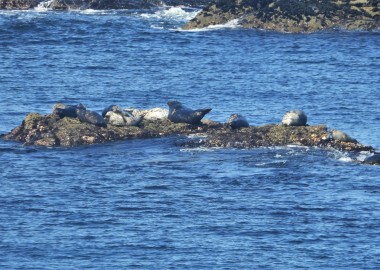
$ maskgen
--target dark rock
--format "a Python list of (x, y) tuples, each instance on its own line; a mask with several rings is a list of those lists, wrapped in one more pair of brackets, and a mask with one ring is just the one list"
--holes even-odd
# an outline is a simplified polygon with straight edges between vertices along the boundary
[(380, 153), (374, 153), (374, 154), (364, 159), (363, 163), (367, 164), (376, 165), (380, 165)]
[(312, 32), (325, 29), (338, 28), (344, 28), (350, 30), (367, 30), (378, 29), (380, 25), (379, 1), (364, 0), (359, 2), (352, 0), (342, 1), (328, 0), (324, 1), (314, 0), (216, 0), (209, 5), (192, 20), (182, 27), (185, 29), (203, 28), (211, 25), (220, 24), (224, 24), (232, 20), (237, 20), (238, 25), (247, 28), (254, 28), (279, 31), (282, 32)]

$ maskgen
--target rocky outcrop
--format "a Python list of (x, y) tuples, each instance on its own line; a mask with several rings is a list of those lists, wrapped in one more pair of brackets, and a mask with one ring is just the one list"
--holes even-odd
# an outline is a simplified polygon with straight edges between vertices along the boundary
[(40, 2), (43, 2), (40, 0), (0, 0), (0, 9), (6, 9), (10, 10), (15, 9), (28, 9), (36, 7)]
[(370, 30), (380, 28), (380, 1), (376, 0), (326, 0), (322, 1), (318, 0), (216, 0), (205, 8), (193, 19), (183, 26), (183, 29), (187, 29), (204, 28), (212, 25), (225, 24), (233, 20), (241, 27), (262, 29), (296, 33), (305, 32), (312, 32), (326, 29), (337, 28), (343, 28), (349, 30)]
[(166, 119), (144, 120), (137, 126), (115, 126), (108, 124), (105, 127), (81, 121), (78, 117), (63, 117), (55, 113), (44, 115), (36, 113), (30, 113), (20, 125), (7, 134), (0, 136), (4, 139), (18, 141), (28, 145), (51, 147), (68, 147), (93, 144), (137, 138), (151, 138), (175, 135), (188, 135), (192, 134), (199, 135), (184, 141), (184, 145), (191, 146), (221, 147), (250, 148), (276, 146), (282, 146), (292, 144), (303, 146), (312, 146), (326, 148), (332, 148), (347, 151), (373, 151), (372, 146), (365, 146), (357, 142), (350, 142), (333, 140), (330, 135), (326, 126), (321, 125), (313, 126), (287, 126), (280, 124), (275, 124), (260, 126), (253, 126), (236, 129), (231, 129), (228, 125), (208, 120), (204, 120), (198, 125), (179, 123), (174, 123)]
[(200, 7), (209, 4), (212, 0), (168, 0), (164, 1), (158, 0), (53, 0), (49, 1), (35, 0), (0, 0), (0, 9), (28, 9), (37, 7), (39, 5), (45, 8), (48, 8), (54, 10), (83, 9), (95, 9), (99, 10), (114, 9), (145, 9), (154, 7), (167, 5), (172, 6), (176, 6), (180, 5), (194, 7)]

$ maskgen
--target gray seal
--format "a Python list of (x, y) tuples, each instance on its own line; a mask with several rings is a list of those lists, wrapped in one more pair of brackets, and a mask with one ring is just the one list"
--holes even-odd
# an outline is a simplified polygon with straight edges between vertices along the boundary
[(182, 105), (182, 103), (178, 101), (173, 100), (166, 103), (169, 107), (169, 111), (168, 118), (171, 121), (175, 123), (201, 124), (200, 123), (201, 119), (208, 113), (212, 110), (211, 108), (199, 109), (194, 110), (186, 107)]
[(288, 126), (306, 126), (307, 122), (307, 117), (305, 113), (301, 110), (294, 110), (286, 112), (282, 119), (282, 124)]
[(227, 125), (228, 126), (233, 129), (237, 129), (245, 127), (249, 127), (249, 124), (246, 118), (243, 116), (239, 114), (232, 114), (229, 118), (226, 123)]
[(107, 125), (105, 121), (101, 115), (93, 111), (87, 110), (87, 109), (83, 107), (84, 108), (77, 108), (76, 111), (78, 119), (82, 122), (90, 123), (91, 124), (102, 127), (106, 127)]
[(61, 118), (68, 117), (75, 118), (77, 117), (77, 113), (76, 110), (79, 109), (85, 109), (84, 105), (83, 104), (75, 105), (67, 105), (60, 103), (58, 103), (53, 106), (53, 114), (55, 114), (59, 116)]
[(354, 139), (347, 134), (339, 130), (333, 129), (331, 131), (331, 138), (336, 141), (346, 142), (357, 143), (357, 141), (358, 140)]

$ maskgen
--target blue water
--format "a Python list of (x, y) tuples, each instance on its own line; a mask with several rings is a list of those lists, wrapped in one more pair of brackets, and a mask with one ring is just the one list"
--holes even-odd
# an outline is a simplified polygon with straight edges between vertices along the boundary
[[(226, 149), (186, 148), (180, 145), (183, 138), (175, 136), (169, 138), (133, 140), (87, 147), (56, 149), (26, 147), (19, 143), (0, 141), (0, 269), (380, 269), (380, 167), (357, 164), (369, 153), (360, 153), (355, 156), (343, 152), (291, 146), (240, 150)], [(363, 32), (331, 31), (312, 34), (284, 34), (255, 30), (244, 30), (232, 26), (198, 31), (181, 31), (177, 28), (193, 16), (197, 10), (167, 9), (162, 10), (76, 11), (60, 13), (43, 11), (0, 11), (0, 133), (6, 133), (19, 124), (30, 111), (49, 113), (56, 102), (76, 104), (81, 102), (91, 109), (100, 111), (109, 104), (142, 108), (165, 107), (168, 99), (178, 99), (190, 107), (213, 107), (207, 118), (223, 122), (233, 113), (242, 113), (252, 125), (280, 122), (285, 111), (293, 109), (303, 109), (309, 117), (309, 124), (322, 124), (343, 130), (364, 144), (380, 148), (380, 32)]]

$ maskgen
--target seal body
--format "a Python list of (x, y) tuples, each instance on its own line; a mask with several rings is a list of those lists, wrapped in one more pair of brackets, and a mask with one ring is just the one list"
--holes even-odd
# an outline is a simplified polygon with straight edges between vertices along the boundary
[(59, 116), (61, 118), (68, 117), (75, 118), (77, 117), (77, 113), (76, 110), (79, 109), (85, 109), (85, 108), (82, 104), (76, 105), (67, 105), (60, 103), (58, 103), (53, 106), (53, 114), (55, 114)]
[(144, 118), (142, 119), (154, 121), (155, 120), (164, 120), (168, 118), (169, 111), (167, 109), (161, 108), (155, 108), (144, 110), (138, 109), (129, 108), (123, 110), (133, 115), (134, 116), (141, 116)]
[(357, 143), (357, 140), (352, 138), (347, 134), (339, 130), (334, 129), (332, 130), (331, 131), (331, 137), (332, 139), (337, 141), (346, 142)]
[(178, 123), (199, 124), (202, 118), (208, 113), (212, 110), (211, 108), (199, 109), (194, 110), (183, 106), (181, 102), (173, 100), (168, 102), (169, 110), (168, 119), (173, 122)]
[(239, 114), (232, 114), (227, 121), (226, 124), (233, 129), (236, 129), (245, 127), (249, 127), (249, 124), (245, 117)]
[(282, 124), (288, 126), (306, 126), (307, 122), (307, 117), (305, 113), (301, 110), (294, 110), (286, 112), (282, 119)]
[(107, 123), (116, 126), (136, 126), (141, 122), (142, 118), (141, 116), (133, 116), (127, 115), (120, 111), (109, 111), (108, 113), (107, 111), (105, 118)]
[(102, 127), (106, 127), (107, 125), (105, 121), (101, 115), (93, 111), (88, 110), (84, 108), (77, 108), (76, 111), (78, 119), (82, 122), (86, 122), (98, 126)]

